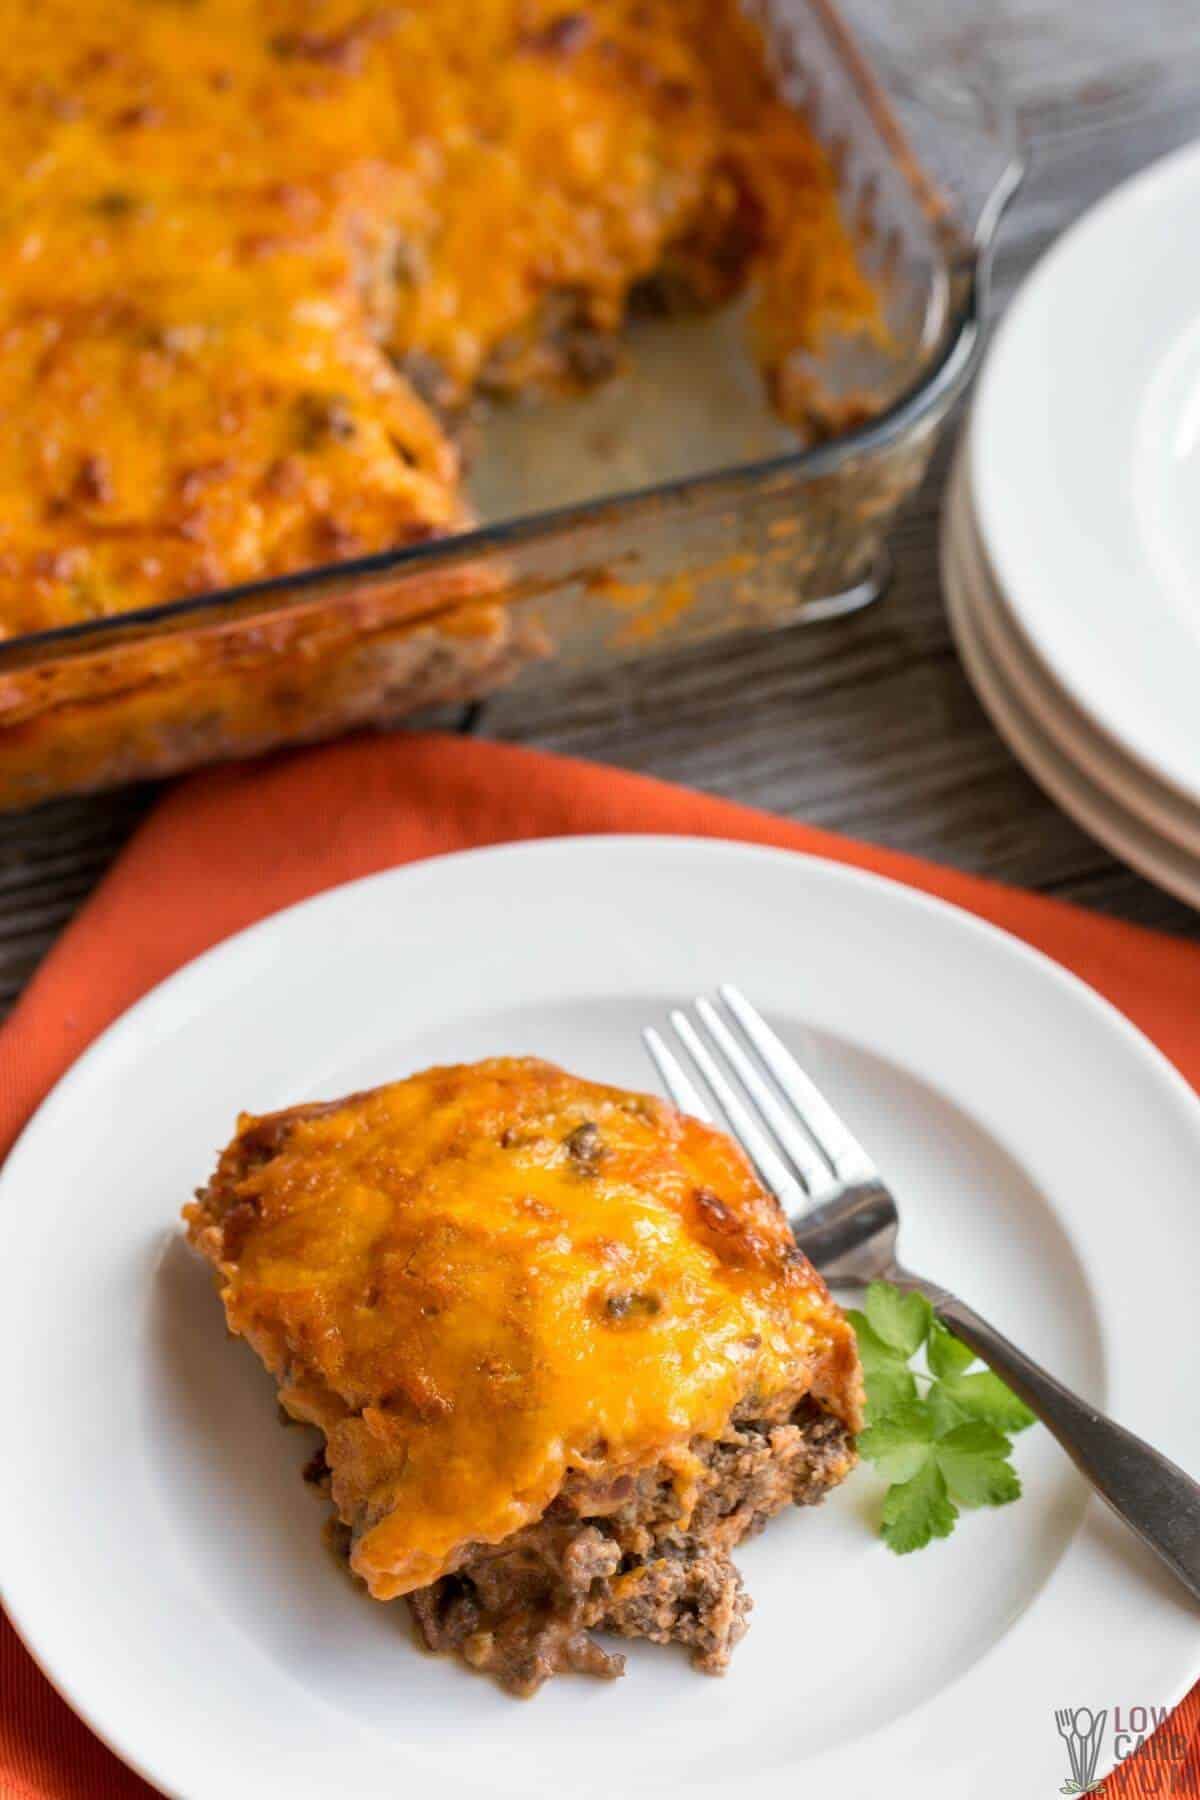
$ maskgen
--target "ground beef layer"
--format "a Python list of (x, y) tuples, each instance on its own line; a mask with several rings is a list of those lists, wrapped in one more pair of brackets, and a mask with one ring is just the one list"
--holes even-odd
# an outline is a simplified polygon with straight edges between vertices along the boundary
[(702, 1466), (700, 1493), (684, 1526), (673, 1471), (661, 1465), (634, 1476), (571, 1478), (541, 1520), (496, 1546), (480, 1547), (453, 1573), (407, 1597), (428, 1649), (455, 1653), (517, 1695), (532, 1695), (550, 1675), (572, 1670), (611, 1678), (624, 1673), (625, 1658), (593, 1641), (592, 1629), (687, 1647), (694, 1668), (719, 1675), (746, 1630), (752, 1604), (729, 1553), (787, 1505), (814, 1505), (845, 1477), (856, 1458), (847, 1428), (807, 1397), (788, 1414), (756, 1418), (752, 1405), (742, 1406), (720, 1440), (692, 1444)]

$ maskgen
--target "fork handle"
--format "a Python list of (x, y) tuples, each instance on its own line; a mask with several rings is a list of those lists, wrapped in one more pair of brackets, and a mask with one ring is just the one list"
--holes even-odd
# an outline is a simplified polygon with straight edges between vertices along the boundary
[(1162, 1454), (1070, 1391), (959, 1298), (915, 1280), (928, 1294), (936, 1313), (949, 1330), (986, 1362), (1041, 1419), (1110, 1508), (1150, 1546), (1196, 1599), (1200, 1601), (1200, 1485)]

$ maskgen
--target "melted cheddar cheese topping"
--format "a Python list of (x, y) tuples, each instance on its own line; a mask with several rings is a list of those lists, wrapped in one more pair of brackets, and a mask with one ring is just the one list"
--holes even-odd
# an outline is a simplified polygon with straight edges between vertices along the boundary
[(76, 621), (421, 539), (465, 523), (456, 454), (432, 408), (456, 408), (475, 388), (516, 389), (586, 364), (589, 338), (616, 330), (635, 285), (656, 274), (711, 302), (761, 272), (760, 338), (768, 367), (833, 325), (862, 322), (872, 305), (837, 213), (832, 173), (803, 120), (776, 97), (758, 35), (734, 0), (588, 0), (577, 8), (520, 0), (0, 0), (0, 629), (9, 634)]
[(352, 1564), (377, 1597), (387, 1599), (438, 1578), (470, 1543), (495, 1543), (542, 1514), (570, 1470), (672, 1465), (686, 1516), (692, 1438), (718, 1436), (738, 1403), (809, 1391), (853, 1430), (860, 1424), (861, 1384), (852, 1331), (793, 1241), (782, 1212), (729, 1139), (655, 1099), (585, 1082), (534, 1059), (506, 1059), (430, 1071), (331, 1106), (243, 1120), (209, 1187), (188, 1212), (192, 1237), (218, 1267), (229, 1326), (247, 1337), (279, 1379), (284, 1407), (325, 1430), (334, 1504), (353, 1532)]

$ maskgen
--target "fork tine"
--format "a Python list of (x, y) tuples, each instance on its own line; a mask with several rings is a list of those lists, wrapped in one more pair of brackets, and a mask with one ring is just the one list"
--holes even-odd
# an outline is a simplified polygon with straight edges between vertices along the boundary
[(794, 1165), (811, 1199), (815, 1201), (840, 1185), (824, 1158), (814, 1147), (735, 1038), (710, 1001), (702, 998), (696, 1001), (696, 1009), (709, 1034)]
[(707, 1124), (715, 1123), (710, 1110), (678, 1060), (655, 1028), (645, 1028), (642, 1034), (645, 1045), (671, 1097), (682, 1111)]
[(676, 1034), (698, 1068), (725, 1116), (731, 1130), (751, 1158), (766, 1186), (773, 1191), (787, 1210), (806, 1210), (810, 1203), (808, 1195), (775, 1148), (769, 1137), (741, 1099), (684, 1013), (677, 1009), (671, 1012), (670, 1019)]
[(871, 1158), (762, 1017), (734, 985), (721, 984), (719, 995), (736, 1019), (841, 1181), (878, 1180), (878, 1171)]

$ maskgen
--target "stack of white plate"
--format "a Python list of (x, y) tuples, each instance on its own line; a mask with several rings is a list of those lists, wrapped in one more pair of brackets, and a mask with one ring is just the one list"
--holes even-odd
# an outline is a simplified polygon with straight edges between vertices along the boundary
[(1089, 832), (1139, 871), (1200, 907), (1200, 233), (1200, 147), (1192, 147), (1153, 166), (1092, 210), (1043, 260), (1007, 314), (985, 367), (947, 496), (942, 533), (943, 571), (951, 624), (967, 670), (998, 730), (1046, 791)]

